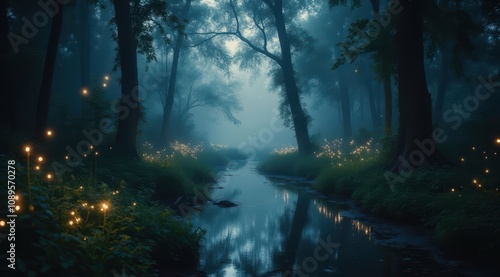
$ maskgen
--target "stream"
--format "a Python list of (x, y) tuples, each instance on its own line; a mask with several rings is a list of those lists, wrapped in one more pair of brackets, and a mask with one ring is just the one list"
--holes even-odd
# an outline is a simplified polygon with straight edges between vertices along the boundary
[(200, 268), (210, 276), (224, 277), (245, 276), (443, 276), (466, 276), (470, 274), (457, 273), (454, 268), (458, 262), (442, 258), (424, 233), (413, 228), (398, 225), (365, 215), (348, 200), (327, 198), (309, 188), (311, 183), (301, 179), (279, 176), (265, 176), (257, 170), (258, 161), (241, 161), (230, 163), (228, 167), (220, 172), (218, 182), (210, 192), (213, 200), (228, 200), (236, 203), (238, 207), (222, 208), (208, 203), (200, 212), (192, 215), (190, 220), (194, 225), (207, 230), (203, 243), (200, 262)]

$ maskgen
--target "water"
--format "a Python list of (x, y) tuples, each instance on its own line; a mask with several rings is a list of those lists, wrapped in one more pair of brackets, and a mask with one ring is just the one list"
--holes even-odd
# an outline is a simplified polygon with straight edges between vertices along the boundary
[(207, 229), (202, 252), (200, 268), (212, 276), (292, 276), (291, 271), (298, 276), (411, 276), (424, 274), (428, 276), (458, 276), (445, 267), (437, 265), (427, 251), (420, 251), (416, 247), (410, 248), (400, 241), (410, 240), (418, 241), (417, 237), (401, 240), (389, 225), (378, 222), (373, 222), (350, 209), (342, 202), (329, 200), (311, 192), (308, 184), (296, 179), (288, 179), (265, 176), (256, 171), (257, 162), (251, 161), (224, 170), (216, 187), (211, 193), (213, 200), (230, 200), (240, 206), (226, 209), (208, 203), (200, 213), (192, 215), (191, 220), (194, 225)]

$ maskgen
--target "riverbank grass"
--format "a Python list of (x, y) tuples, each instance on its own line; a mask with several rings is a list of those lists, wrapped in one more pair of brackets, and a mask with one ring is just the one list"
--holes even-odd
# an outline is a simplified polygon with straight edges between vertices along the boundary
[[(261, 170), (269, 173), (293, 175), (315, 179), (314, 188), (326, 194), (340, 194), (351, 198), (358, 205), (371, 214), (404, 223), (423, 225), (431, 231), (437, 244), (450, 253), (489, 260), (500, 255), (500, 174), (494, 170), (500, 168), (500, 160), (493, 150), (477, 152), (477, 148), (462, 151), (468, 155), (452, 158), (458, 162), (452, 166), (425, 166), (418, 168), (400, 182), (390, 185), (386, 179), (387, 172), (383, 169), (386, 162), (385, 155), (375, 149), (372, 143), (361, 148), (354, 143), (350, 147), (337, 143), (329, 143), (328, 146), (324, 145), (320, 151), (309, 156), (301, 156), (295, 151), (284, 151), (277, 150), (265, 161), (261, 165)], [(488, 154), (487, 163), (484, 161)]]
[[(155, 150), (141, 149), (140, 161), (120, 158), (109, 145), (92, 146), (90, 153), (83, 156), (80, 164), (60, 176), (51, 166), (53, 162), (65, 163), (65, 157), (51, 147), (1, 128), (0, 135), (4, 143), (5, 155), (0, 156), (0, 163), (7, 165), (9, 160), (15, 162), (16, 183), (15, 194), (16, 203), (15, 212), (18, 216), (16, 220), (16, 268), (22, 275), (43, 276), (79, 275), (106, 276), (121, 274), (129, 276), (155, 276), (162, 272), (196, 268), (205, 231), (188, 224), (173, 210), (162, 204), (168, 199), (173, 199), (215, 181), (214, 170), (207, 160), (218, 161), (217, 167), (230, 159), (225, 154), (235, 152), (229, 149), (209, 150), (215, 153), (205, 153), (201, 150), (194, 153), (192, 147), (177, 145), (164, 153)], [(0, 217), (0, 230), (7, 228), (7, 218)], [(0, 245), (6, 249), (9, 242), (5, 239), (0, 241)], [(0, 189), (2, 195), (7, 195), (7, 185)], [(8, 214), (7, 207), (0, 208), (0, 214)]]

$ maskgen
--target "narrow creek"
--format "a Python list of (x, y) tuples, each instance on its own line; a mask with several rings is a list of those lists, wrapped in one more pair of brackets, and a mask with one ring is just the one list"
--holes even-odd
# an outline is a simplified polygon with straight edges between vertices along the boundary
[(191, 216), (191, 222), (196, 226), (207, 229), (201, 255), (200, 268), (211, 276), (293, 276), (308, 276), (468, 276), (452, 271), (453, 261), (439, 260), (439, 255), (432, 251), (431, 243), (423, 236), (411, 228), (399, 227), (366, 216), (345, 200), (335, 200), (329, 199), (309, 189), (310, 185), (299, 179), (263, 175), (257, 169), (258, 161), (231, 163), (229, 167), (220, 172), (220, 180), (211, 193), (213, 200), (228, 200), (236, 203), (238, 207), (224, 208), (209, 204), (203, 210)]

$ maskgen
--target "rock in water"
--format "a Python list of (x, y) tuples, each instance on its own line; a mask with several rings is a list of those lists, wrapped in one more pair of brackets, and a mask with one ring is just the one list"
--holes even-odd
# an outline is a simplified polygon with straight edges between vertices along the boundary
[(214, 201), (213, 204), (223, 208), (234, 207), (238, 205), (230, 201), (226, 200), (222, 200), (220, 201)]

